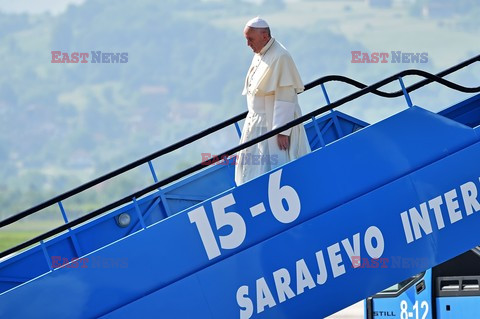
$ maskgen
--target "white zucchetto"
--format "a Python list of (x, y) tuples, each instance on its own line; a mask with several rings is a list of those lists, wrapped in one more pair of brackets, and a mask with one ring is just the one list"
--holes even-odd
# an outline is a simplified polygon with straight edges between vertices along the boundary
[(269, 27), (268, 23), (264, 20), (257, 16), (258, 17), (256, 17), (252, 19), (247, 22), (245, 27), (260, 28), (269, 28)]

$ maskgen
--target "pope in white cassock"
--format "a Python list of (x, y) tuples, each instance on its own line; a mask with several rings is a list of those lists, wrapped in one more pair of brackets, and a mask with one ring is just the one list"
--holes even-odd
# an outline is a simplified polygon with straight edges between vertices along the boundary
[[(247, 96), (248, 114), (245, 121), (240, 142), (243, 143), (253, 139), (287, 123), (301, 116), (301, 112), (296, 95), (305, 89), (293, 60), (283, 45), (271, 37), (269, 26), (266, 21), (257, 17), (247, 22), (244, 33), (248, 45), (255, 54), (246, 76), (244, 89), (242, 94)], [(235, 173), (235, 180), (237, 185), (244, 183), (268, 171), (307, 154), (310, 150), (303, 124), (286, 130), (275, 136), (240, 151), (237, 155), (237, 163)]]

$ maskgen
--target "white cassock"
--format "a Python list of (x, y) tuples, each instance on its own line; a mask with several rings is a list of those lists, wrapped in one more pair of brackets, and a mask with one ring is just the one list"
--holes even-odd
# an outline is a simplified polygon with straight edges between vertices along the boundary
[[(243, 93), (247, 98), (248, 113), (243, 128), (240, 144), (253, 139), (287, 123), (301, 116), (301, 112), (296, 95), (305, 89), (293, 60), (283, 45), (272, 38), (259, 53), (254, 55), (252, 62), (246, 77)], [(268, 171), (300, 157), (310, 152), (310, 150), (303, 123), (280, 133), (290, 136), (290, 145), (288, 150), (281, 150), (277, 143), (277, 135), (240, 151), (237, 155), (235, 174), (235, 181), (238, 186)]]

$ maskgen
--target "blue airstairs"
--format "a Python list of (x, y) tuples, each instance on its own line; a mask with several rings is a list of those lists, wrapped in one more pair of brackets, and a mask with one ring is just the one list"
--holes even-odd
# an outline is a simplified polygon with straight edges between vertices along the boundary
[[(437, 113), (412, 105), (403, 111), (372, 125), (336, 110), (312, 118), (304, 125), (313, 152), (238, 187), (234, 183), (234, 160), (230, 158), (139, 197), (133, 196), (131, 201), (43, 240), (25, 250), (4, 254), (0, 266), (0, 318), (98, 318), (157, 317), (166, 318), (323, 318), (425, 269), (417, 266), (397, 267), (391, 263), (393, 255), (405, 258), (427, 258), (422, 267), (432, 267), (479, 244), (477, 235), (480, 224), (480, 119), (480, 93)], [(62, 203), (58, 200), (59, 214), (67, 215)], [(156, 176), (151, 161), (147, 161), (155, 180)], [(402, 91), (408, 97), (408, 88)]]

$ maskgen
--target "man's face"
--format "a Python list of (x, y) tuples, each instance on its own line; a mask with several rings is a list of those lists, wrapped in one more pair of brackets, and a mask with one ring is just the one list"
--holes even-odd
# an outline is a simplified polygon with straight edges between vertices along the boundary
[(252, 49), (254, 53), (259, 53), (264, 46), (265, 46), (269, 39), (268, 40), (268, 35), (266, 31), (258, 28), (254, 28), (246, 27), (244, 31), (244, 35), (247, 41), (247, 45)]

